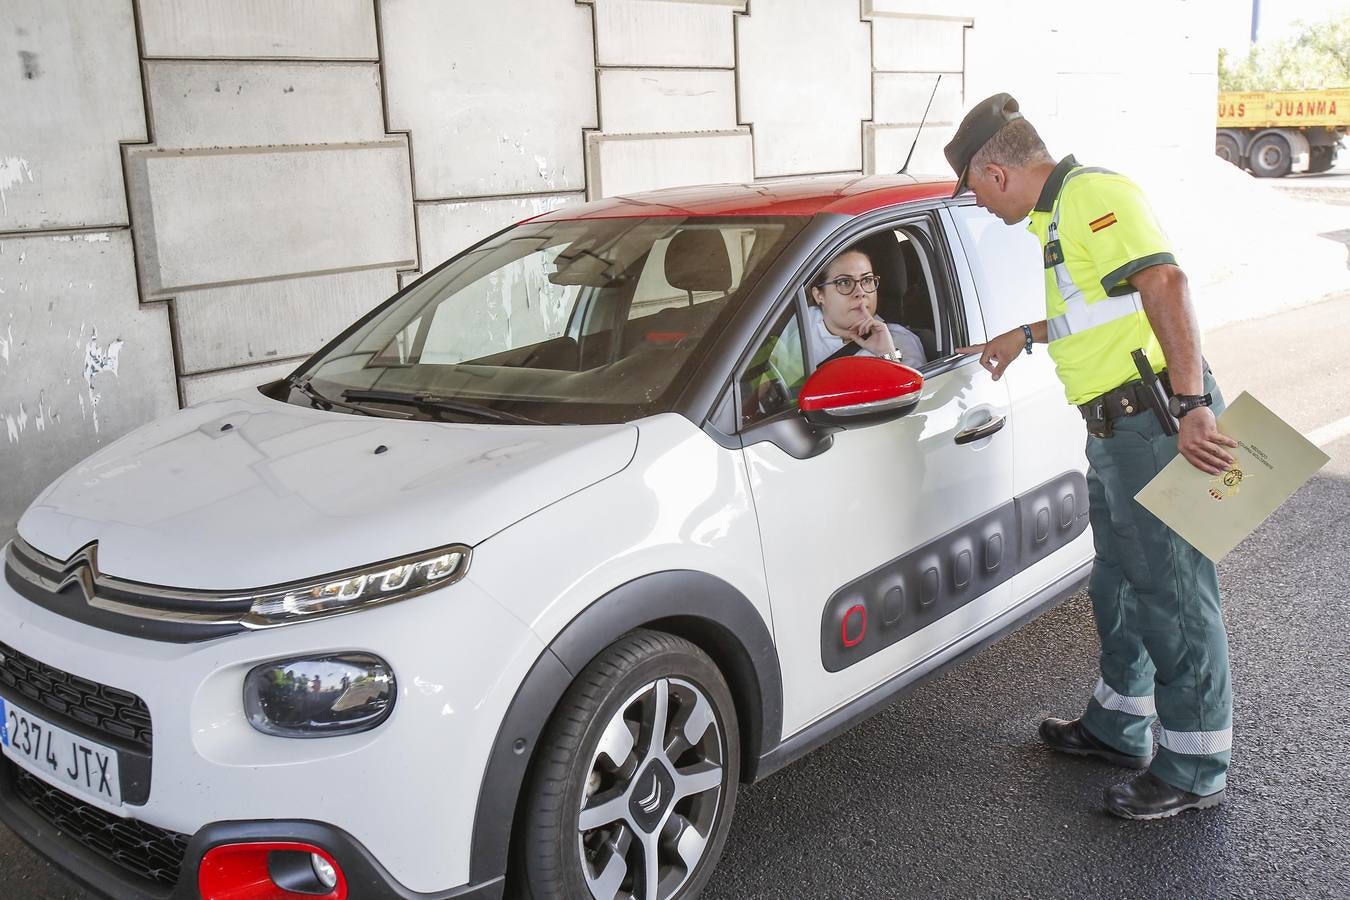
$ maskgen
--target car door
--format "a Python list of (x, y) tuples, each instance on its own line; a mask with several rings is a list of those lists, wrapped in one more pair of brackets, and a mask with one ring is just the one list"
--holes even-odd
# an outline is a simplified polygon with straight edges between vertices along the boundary
[[(1048, 352), (1037, 346), (1031, 355), (1020, 357), (1001, 379), (1006, 384), (1014, 413), (1011, 434), (1013, 450), (1013, 490), (1024, 520), (1017, 576), (1010, 583), (1015, 598), (1026, 597), (1057, 581), (1093, 558), (1091, 535), (1085, 526), (1088, 508), (1084, 424), (1076, 408), (1068, 403)], [(964, 282), (963, 293), (977, 297), (989, 334), (998, 334), (1044, 317), (1044, 274), (1038, 242), (1021, 224), (1010, 226), (970, 203), (955, 203), (941, 214), (956, 256), (964, 255), (968, 265), (957, 267)]]
[[(770, 327), (738, 380), (740, 430), (758, 521), (784, 683), (784, 735), (792, 733), (971, 631), (1006, 607), (1012, 465), (1007, 387), (990, 379), (973, 358), (952, 355), (955, 346), (984, 337), (978, 310), (962, 293), (935, 213), (892, 222), (868, 235), (883, 235), (910, 253), (905, 294), (917, 330), (932, 326), (924, 389), (918, 407), (901, 418), (805, 438), (795, 397), (815, 364), (800, 333), (806, 314), (804, 290)], [(820, 266), (857, 235), (834, 241), (816, 262)]]

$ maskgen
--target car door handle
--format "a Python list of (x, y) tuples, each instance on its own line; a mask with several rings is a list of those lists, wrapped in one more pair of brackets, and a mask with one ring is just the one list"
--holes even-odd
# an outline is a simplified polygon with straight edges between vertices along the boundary
[(954, 442), (959, 445), (971, 443), (990, 436), (1002, 429), (1006, 422), (1006, 416), (999, 416), (977, 426), (959, 432), (955, 435)]

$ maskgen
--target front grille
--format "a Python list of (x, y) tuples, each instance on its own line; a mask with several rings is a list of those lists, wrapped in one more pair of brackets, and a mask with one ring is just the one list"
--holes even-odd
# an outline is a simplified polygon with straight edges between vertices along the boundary
[(0, 682), (17, 701), (24, 698), (48, 710), (87, 726), (92, 730), (130, 744), (148, 755), (152, 747), (152, 727), (150, 713), (144, 701), (134, 694), (81, 678), (36, 660), (0, 642)]
[(177, 883), (189, 840), (188, 836), (129, 819), (123, 819), (98, 809), (48, 785), (15, 766), (17, 795), (25, 804), (62, 833), (138, 877), (158, 884), (171, 886)]
[(104, 630), (144, 639), (184, 643), (218, 638), (246, 630), (241, 619), (251, 611), (252, 599), (237, 592), (165, 588), (126, 580), (101, 573), (98, 568), (97, 542), (91, 542), (65, 561), (43, 554), (16, 536), (9, 542), (4, 553), (6, 582), (20, 595), (49, 612)]

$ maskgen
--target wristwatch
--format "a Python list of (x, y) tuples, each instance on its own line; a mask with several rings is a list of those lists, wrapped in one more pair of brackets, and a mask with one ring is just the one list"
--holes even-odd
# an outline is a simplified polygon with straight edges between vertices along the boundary
[(897, 349), (882, 354), (882, 358), (893, 362), (900, 363), (902, 360), (902, 353)]
[(1207, 407), (1212, 405), (1212, 397), (1209, 392), (1202, 395), (1186, 395), (1182, 394), (1172, 395), (1168, 401), (1168, 410), (1173, 417), (1179, 418), (1183, 417), (1189, 412), (1200, 407)]

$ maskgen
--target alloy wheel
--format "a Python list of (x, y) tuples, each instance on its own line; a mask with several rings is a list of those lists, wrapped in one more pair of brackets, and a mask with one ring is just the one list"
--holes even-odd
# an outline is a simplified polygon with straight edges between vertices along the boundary
[(670, 677), (654, 680), (631, 695), (608, 722), (589, 765), (577, 820), (577, 847), (586, 883), (594, 900), (666, 900), (680, 891), (706, 853), (722, 800), (726, 771), (725, 742), (714, 708), (702, 690), (690, 681)]

